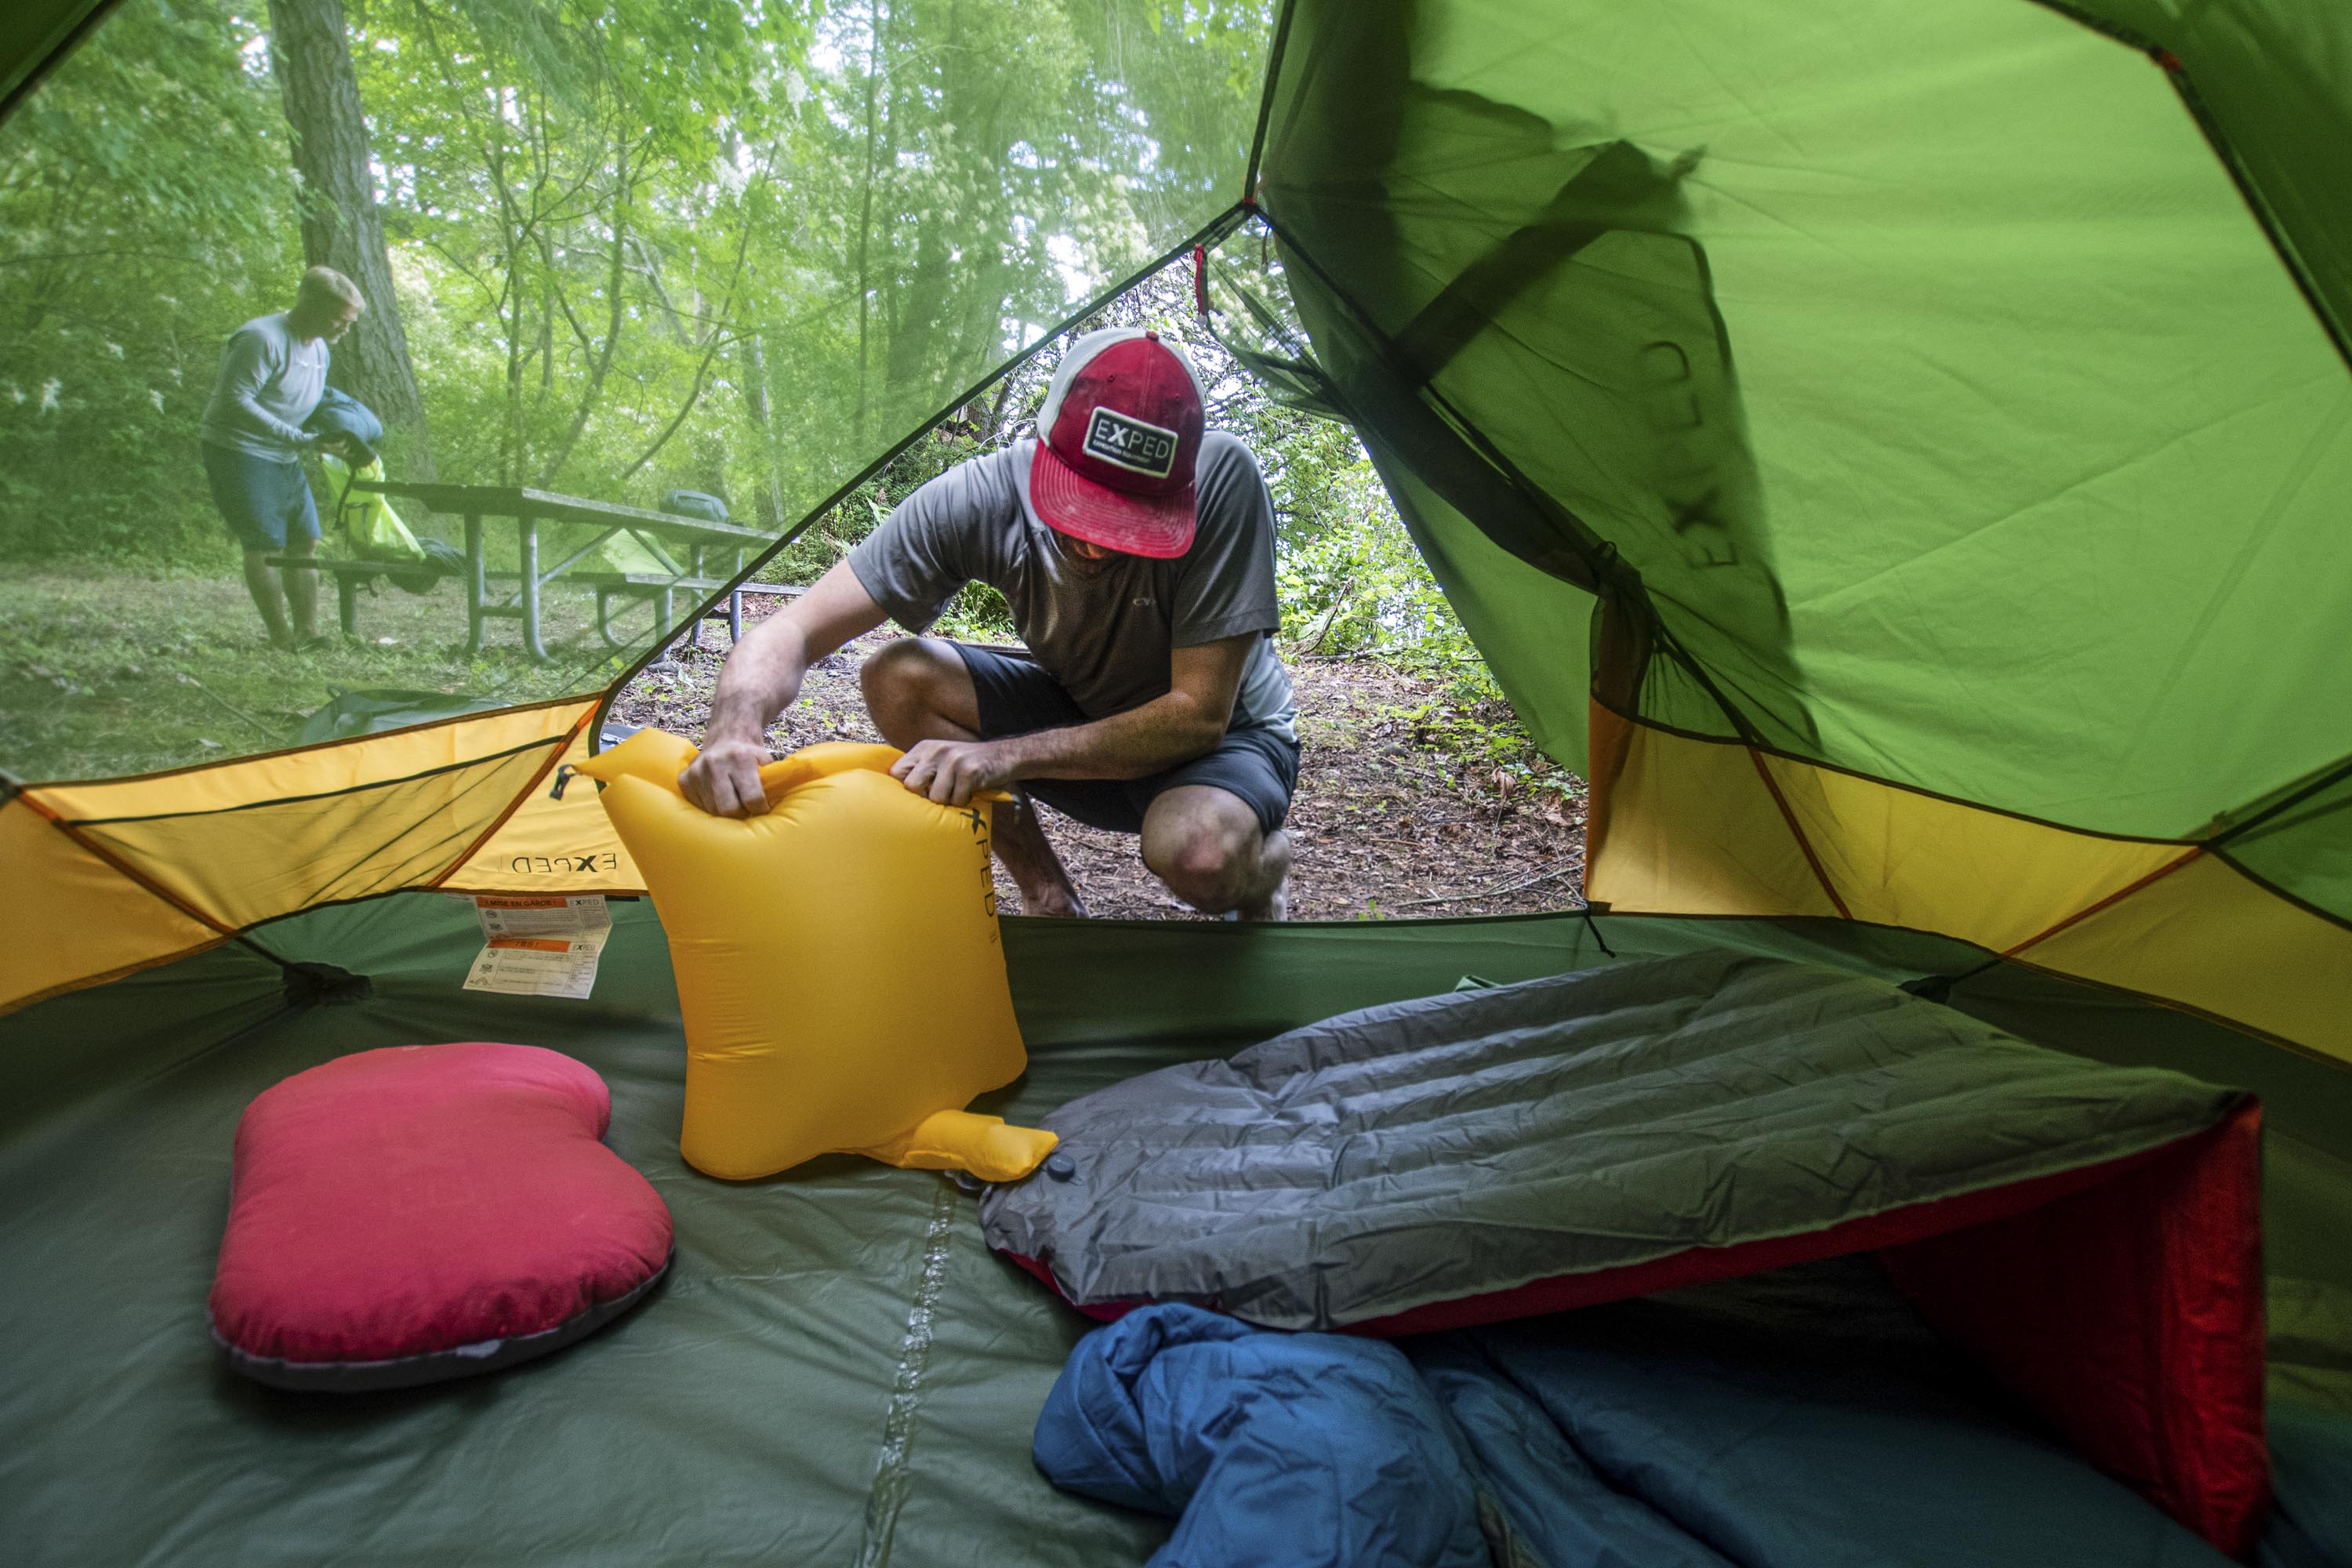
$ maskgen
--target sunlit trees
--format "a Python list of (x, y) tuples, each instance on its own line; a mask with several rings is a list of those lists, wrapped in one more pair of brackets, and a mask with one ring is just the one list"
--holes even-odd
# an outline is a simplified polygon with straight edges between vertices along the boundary
[(305, 259), (352, 274), (375, 307), (337, 350), (336, 380), (386, 416), (399, 476), (530, 485), (643, 505), (676, 485), (722, 493), (739, 513), (782, 529), (988, 374), (1007, 353), (1231, 204), (1254, 121), (1271, 0), (600, 0), (590, 7), (538, 0), (126, 0), (0, 133), (0, 554), (110, 550), (209, 563), (218, 544), (194, 458), (194, 427), (223, 336), (246, 318), (278, 307)]

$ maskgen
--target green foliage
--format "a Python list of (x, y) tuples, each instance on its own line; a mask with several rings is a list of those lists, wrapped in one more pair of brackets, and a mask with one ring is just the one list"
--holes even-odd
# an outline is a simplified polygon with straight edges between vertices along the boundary
[[(781, 534), (896, 439), (1087, 298), (1228, 203), (1253, 122), (1275, 0), (346, 0), (345, 13), (401, 314), (442, 480), (523, 484), (646, 506), (675, 487), (719, 493), (737, 518)], [(285, 302), (303, 260), (287, 126), (263, 30), (269, 10), (223, 0), (127, 0), (0, 132), (0, 559), (57, 566), (171, 568), (210, 576), (211, 637), (243, 644), (235, 551), (206, 498), (194, 432), (227, 332)], [(1211, 388), (1212, 420), (1253, 446), (1275, 496), (1287, 657), (1384, 660), (1446, 675), (1445, 734), (1465, 758), (1517, 767), (1507, 711), (1349, 428), (1273, 395), (1194, 316), (1190, 267), (1180, 263), (1072, 329), (1147, 323), (1190, 345)], [(1059, 345), (1051, 345), (921, 437), (803, 534), (761, 576), (806, 583), (835, 563), (915, 486), (1029, 429)], [(594, 678), (612, 664), (577, 605), (557, 630), (561, 670), (539, 675), (449, 655), (451, 602), (398, 608), (400, 654), (354, 653), (383, 683), (513, 694)], [(23, 603), (10, 621), (0, 668), (50, 670), (0, 706), (117, 702), (72, 649), (91, 629)], [(950, 636), (1009, 637), (1003, 601), (974, 587), (941, 620)], [(316, 698), (268, 690), (269, 676), (236, 701), (270, 730)], [(115, 721), (178, 732), (139, 707), (186, 698), (148, 684)], [(593, 536), (550, 529), (549, 560)], [(493, 565), (511, 564), (511, 529), (493, 529)], [(395, 429), (386, 447), (397, 477), (409, 437)], [(161, 656), (131, 648), (114, 662), (149, 669)], [(404, 507), (420, 532), (455, 528)], [(205, 735), (234, 752), (260, 736)]]
[[(365, 0), (344, 7), (397, 293), (442, 479), (528, 484), (643, 505), (675, 487), (720, 493), (737, 515), (782, 531), (884, 445), (1100, 286), (1224, 205), (1253, 116), (1271, 0)], [(0, 132), (0, 558), (169, 561), (222, 570), (232, 558), (192, 461), (195, 426), (227, 331), (284, 304), (302, 259), (289, 140), (260, 6), (219, 0), (125, 0)]]
[(238, 323), (280, 301), (255, 300), (247, 278), (290, 279), (299, 261), (283, 122), (274, 93), (251, 63), (255, 31), (217, 5), (197, 0), (183, 8), (127, 5), (106, 26), (104, 46), (79, 49), (0, 132), (0, 557), (30, 562), (72, 556), (159, 562), (201, 557), (220, 542), (191, 435), (211, 385), (221, 340)]

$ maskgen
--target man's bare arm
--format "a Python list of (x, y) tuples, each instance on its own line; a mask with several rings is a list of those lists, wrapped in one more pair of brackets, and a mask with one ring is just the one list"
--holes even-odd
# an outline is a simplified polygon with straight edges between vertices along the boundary
[(769, 807), (757, 773), (770, 757), (763, 738), (768, 725), (797, 698), (809, 665), (879, 625), (887, 616), (844, 562), (832, 567), (808, 592), (755, 627), (730, 650), (718, 682), (702, 750), (678, 780), (688, 799), (712, 815), (746, 817), (763, 814)]
[(1204, 754), (1219, 744), (1229, 721), (1244, 669), (1259, 634), (1253, 633), (1171, 651), (1171, 690), (1135, 709), (1098, 721), (992, 741), (919, 742), (892, 770), (909, 788), (944, 804), (964, 805), (972, 795), (1030, 778), (1124, 780), (1143, 777)]

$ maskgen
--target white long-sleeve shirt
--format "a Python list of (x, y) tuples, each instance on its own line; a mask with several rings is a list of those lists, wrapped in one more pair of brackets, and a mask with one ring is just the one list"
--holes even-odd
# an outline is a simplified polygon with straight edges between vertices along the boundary
[(230, 335), (202, 423), (202, 439), (217, 446), (280, 462), (295, 462), (308, 445), (300, 426), (320, 403), (325, 385), (331, 350), (323, 338), (299, 342), (289, 329), (287, 314), (280, 312), (248, 321)]

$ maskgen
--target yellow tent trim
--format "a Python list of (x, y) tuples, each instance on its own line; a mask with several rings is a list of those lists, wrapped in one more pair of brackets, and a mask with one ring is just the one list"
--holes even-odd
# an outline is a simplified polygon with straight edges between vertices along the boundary
[[(598, 700), (593, 696), (492, 712), (292, 751), (115, 782), (26, 786), (0, 810), (0, 850), (45, 890), (37, 910), (11, 910), (0, 921), (0, 1008), (163, 962), (255, 925), (319, 905), (442, 884), (514, 830), (519, 844), (583, 819), (571, 816), (542, 822), (526, 811), (563, 753), (583, 745)], [(596, 890), (570, 881), (550, 891)]]
[[(0, 863), (8, 867), (19, 896), (0, 900), (0, 1011), (79, 985), (96, 984), (224, 941), (226, 934), (198, 921), (75, 841), (21, 796), (0, 806)], [(30, 889), (41, 889), (40, 898), (23, 896)]]
[[(545, 786), (532, 791), (510, 817), (440, 885), (450, 890), (485, 893), (614, 894), (642, 895), (646, 883), (598, 801), (595, 784), (583, 780), (569, 787), (559, 800)], [(561, 758), (559, 766), (577, 766), (591, 754), (591, 735), (584, 727)]]
[(1591, 713), (1592, 770), (1588, 851), (1588, 897), (1619, 913), (1840, 918), (1950, 935), (2047, 970), (2206, 1013), (2339, 1060), (2352, 1061), (2352, 1018), (2325, 994), (2331, 978), (2352, 973), (2352, 931), (2278, 896), (2191, 842), (2104, 837), (2000, 813), (1748, 747), (1653, 728), (1595, 703)]

